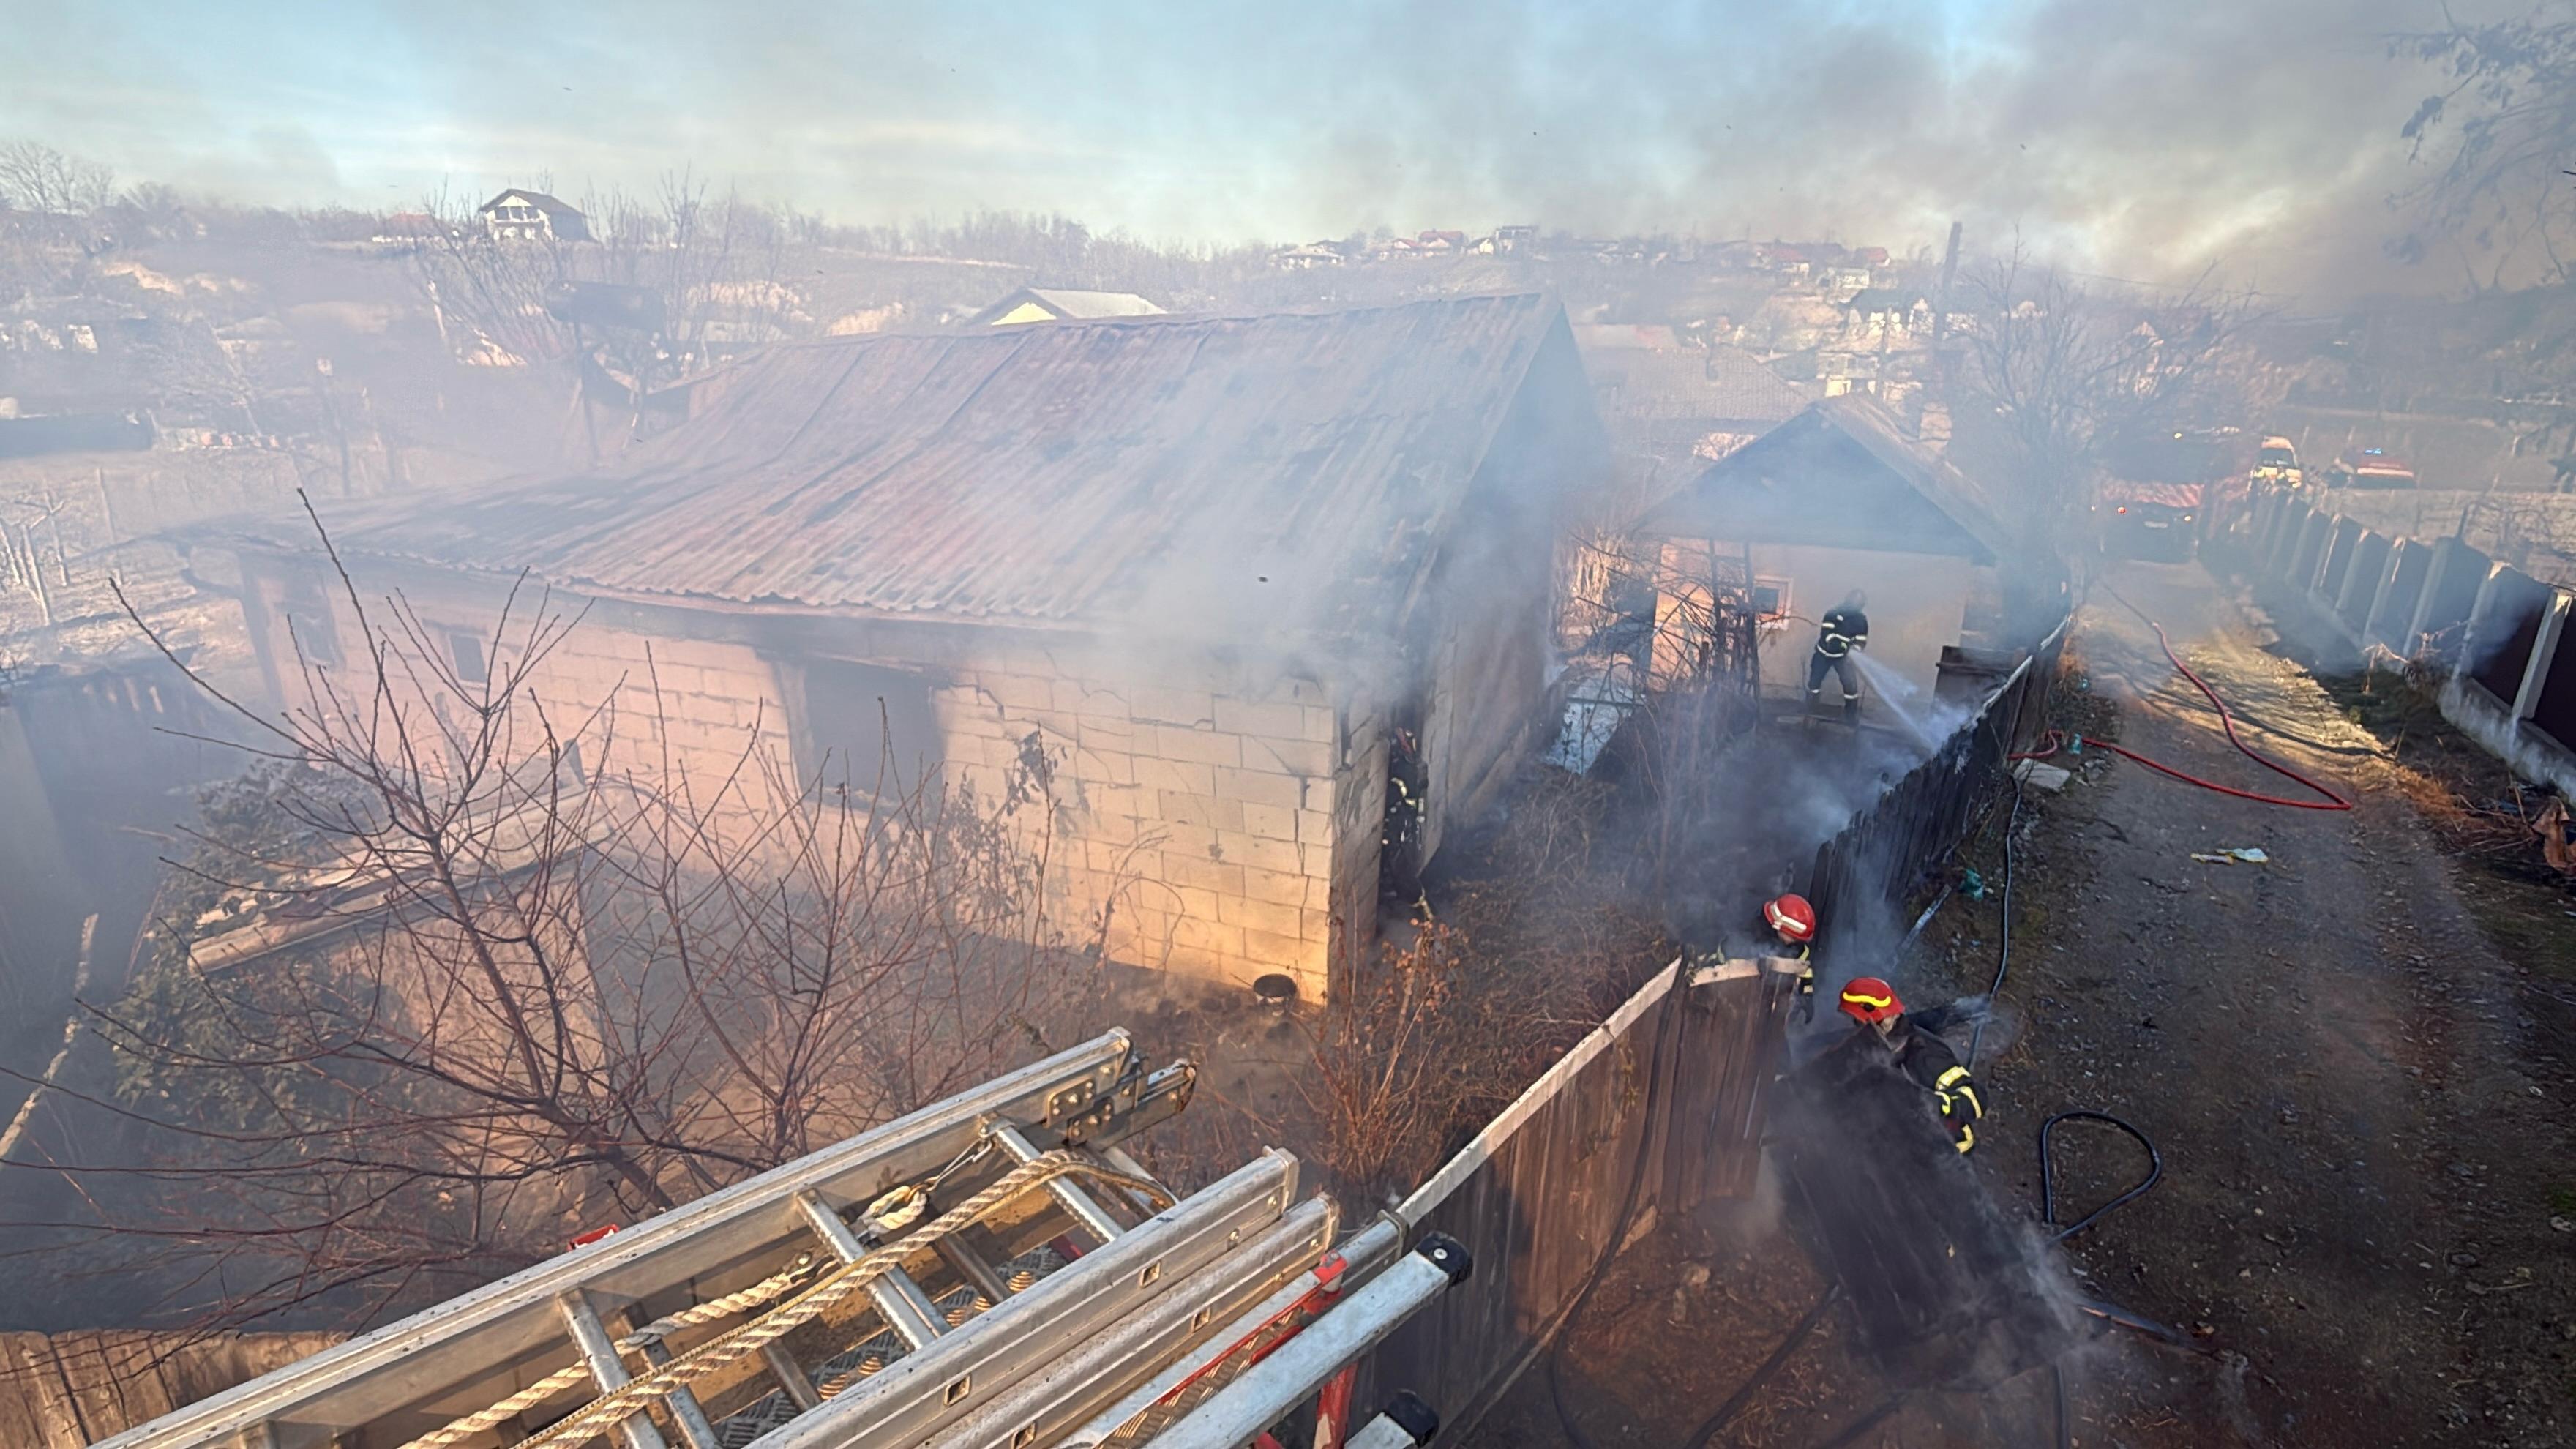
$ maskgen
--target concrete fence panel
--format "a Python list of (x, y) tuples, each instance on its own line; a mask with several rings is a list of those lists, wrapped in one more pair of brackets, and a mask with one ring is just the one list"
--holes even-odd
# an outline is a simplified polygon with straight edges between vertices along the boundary
[(2342, 584), (2336, 592), (2334, 610), (2338, 618), (2358, 634), (2368, 620), (2386, 582), (2393, 543), (2388, 537), (2375, 531), (2364, 530), (2355, 540)]
[(2462, 656), (2463, 635), (2495, 564), (2488, 555), (2454, 537), (2436, 542), (2420, 609), (2408, 630), (2408, 653), (2428, 646), (2441, 657), (2456, 663)]
[(2387, 577), (2361, 629), (2366, 641), (2376, 641), (2402, 654), (2412, 653), (2412, 643), (2404, 637), (2421, 603), (2434, 552), (2432, 547), (2416, 539), (2400, 539), (2393, 544)]
[(2323, 560), (2312, 585), (2319, 600), (2331, 609), (2339, 597), (2353, 563), (2359, 540), (2367, 530), (2357, 521), (2345, 517), (2334, 520), (2328, 536)]
[(2462, 675), (2485, 690), (2496, 702), (2519, 716), (2523, 683), (2553, 600), (2552, 590), (2521, 571), (2507, 567), (2494, 570), (2469, 621), (2461, 667)]
[(2287, 578), (2300, 541), (2304, 536), (2315, 513), (2308, 506), (2294, 499), (2286, 499), (2273, 532), (2260, 559), (2258, 575), (2265, 580), (2279, 581)]
[(2334, 526), (2334, 519), (2326, 514), (2311, 512), (2301, 525), (2280, 581), (2295, 591), (2304, 591), (2314, 583)]
[(2563, 750), (2576, 750), (2576, 642), (2565, 627), (2568, 611), (2568, 595), (2558, 594), (2535, 651), (2534, 672), (2524, 683), (2530, 725)]

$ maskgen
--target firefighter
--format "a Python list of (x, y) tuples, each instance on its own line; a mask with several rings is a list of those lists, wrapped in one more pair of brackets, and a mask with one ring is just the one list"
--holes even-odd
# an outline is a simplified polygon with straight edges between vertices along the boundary
[(1382, 839), (1382, 897), (1427, 920), (1431, 913), (1420, 873), (1427, 776), (1414, 735), (1407, 728), (1395, 728), (1389, 748), (1388, 780)]
[(1867, 648), (1868, 622), (1864, 611), (1866, 594), (1856, 588), (1847, 595), (1841, 605), (1825, 614), (1808, 668), (1806, 699), (1811, 709), (1818, 699), (1827, 673), (1836, 674), (1842, 690), (1843, 716), (1846, 722), (1857, 722), (1861, 695), (1856, 667), (1850, 658), (1851, 650)]
[(1812, 945), (1816, 932), (1816, 917), (1812, 905), (1802, 895), (1787, 893), (1766, 902), (1763, 908), (1764, 922), (1782, 947), (1781, 954), (1800, 963), (1796, 1019), (1802, 1023), (1811, 1019), (1813, 1012), (1813, 988)]
[(1843, 987), (1839, 1008), (1869, 1030), (1890, 1051), (1900, 1071), (1933, 1094), (1942, 1121), (1959, 1153), (1966, 1154), (1975, 1146), (1974, 1124), (1982, 1118), (1982, 1104), (1970, 1073), (1947, 1043), (1936, 1034), (1953, 1015), (1951, 1007), (1937, 1007), (1910, 1014), (1886, 980), (1861, 976)]

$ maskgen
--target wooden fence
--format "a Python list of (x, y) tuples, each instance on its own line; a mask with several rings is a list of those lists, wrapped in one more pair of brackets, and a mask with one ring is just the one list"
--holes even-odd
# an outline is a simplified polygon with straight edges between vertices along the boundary
[(1784, 1014), (1794, 995), (1795, 977), (1788, 962), (1675, 963), (1659, 972), (1549, 1070), (1396, 1210), (1417, 1231), (1441, 1231), (1468, 1246), (1474, 1274), (1406, 1324), (1364, 1361), (1359, 1386), (1365, 1404), (1408, 1389), (1435, 1405), (1444, 1420), (1439, 1443), (1456, 1443), (1545, 1348), (1588, 1281), (1618, 1246), (1661, 1214), (1684, 1213), (1710, 1198), (1748, 1192), (1759, 1167), (1765, 1094), (1776, 1072)]
[[(1870, 921), (1914, 891), (1966, 833), (1979, 806), (2006, 777), (2012, 753), (2030, 747), (2041, 730), (2069, 624), (2063, 622), (2005, 678), (1972, 718), (1952, 733), (1941, 746), (1819, 848), (1806, 893), (1823, 921)], [(1835, 945), (1869, 940), (1867, 932), (1827, 933), (1817, 952), (1820, 977), (1833, 966)]]

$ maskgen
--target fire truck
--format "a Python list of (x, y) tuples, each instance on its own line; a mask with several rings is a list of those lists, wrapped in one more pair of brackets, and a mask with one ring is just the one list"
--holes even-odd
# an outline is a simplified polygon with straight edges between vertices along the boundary
[(2102, 550), (2112, 556), (2185, 562), (2194, 556), (2205, 488), (2202, 483), (2146, 483), (2114, 481), (2106, 485), (2095, 510)]

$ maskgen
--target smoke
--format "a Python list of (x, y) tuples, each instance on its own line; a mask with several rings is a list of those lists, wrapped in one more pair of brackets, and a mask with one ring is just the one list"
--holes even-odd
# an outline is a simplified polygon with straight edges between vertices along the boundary
[[(1059, 211), (1146, 236), (1208, 240), (1342, 235), (1366, 225), (1483, 227), (1517, 221), (1592, 233), (1664, 229), (1708, 235), (1828, 235), (1905, 251), (1934, 244), (1954, 216), (1994, 246), (2015, 228), (2049, 258), (2123, 276), (2167, 280), (2222, 263), (2235, 279), (2309, 299), (2410, 280), (2379, 249), (2398, 224), (2387, 200), (2413, 179), (2396, 131), (2438, 79), (2386, 57), (2386, 35), (2445, 23), (2429, 0), (2186, 0), (2144, 8), (2039, 0), (2002, 3), (1644, 4), (1609, 13), (1535, 3), (1251, 7), (770, 5), (759, 15), (668, 0), (534, 9), (488, 3), (174, 10), (123, 3), (26, 8), (0, 36), (0, 132), (31, 133), (145, 176), (286, 204), (406, 202), (433, 187), (540, 181), (642, 187), (686, 165), (753, 194), (858, 222), (995, 207)], [(2525, 7), (2483, 0), (2451, 9), (2464, 23)]]

